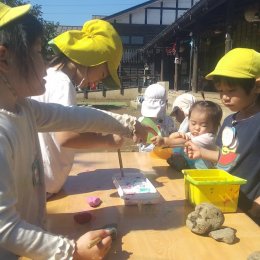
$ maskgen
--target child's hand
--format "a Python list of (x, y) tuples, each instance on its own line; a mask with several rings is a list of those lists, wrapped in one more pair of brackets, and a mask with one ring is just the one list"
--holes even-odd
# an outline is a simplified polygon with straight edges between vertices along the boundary
[(133, 138), (133, 141), (136, 143), (146, 143), (147, 137), (149, 132), (151, 132), (153, 135), (157, 135), (156, 131), (154, 130), (150, 127), (142, 124), (138, 121), (136, 121), (135, 126)]
[(190, 141), (190, 137), (184, 133), (180, 132), (176, 132), (172, 133), (169, 137), (171, 139), (179, 139), (180, 138), (188, 141), (189, 139)]
[(164, 138), (160, 136), (156, 135), (158, 136), (155, 136), (151, 138), (151, 142), (156, 146), (161, 146), (165, 145)]
[[(103, 259), (106, 255), (108, 252), (111, 246), (112, 240), (110, 236), (110, 230), (106, 230), (102, 229), (104, 230), (97, 230), (86, 233), (79, 238), (76, 242), (76, 247), (73, 258), (75, 260), (79, 260), (98, 259)], [(97, 238), (99, 237), (103, 238), (99, 243), (91, 248), (88, 248), (88, 246), (93, 239)]]
[(190, 159), (198, 159), (202, 157), (201, 151), (200, 147), (194, 144), (193, 142), (189, 141), (185, 143), (185, 147), (184, 150), (187, 155)]

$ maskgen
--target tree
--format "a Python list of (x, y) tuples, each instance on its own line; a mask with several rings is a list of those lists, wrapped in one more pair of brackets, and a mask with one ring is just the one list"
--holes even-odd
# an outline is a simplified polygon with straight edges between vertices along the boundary
[[(35, 4), (37, 5), (33, 5), (31, 10), (30, 12), (37, 17), (37, 18), (43, 25), (44, 30), (43, 41), (43, 49), (42, 54), (43, 52), (43, 57), (47, 60), (53, 53), (51, 49), (48, 44), (49, 41), (54, 38), (57, 34), (57, 29), (59, 25), (59, 23), (57, 23), (46, 21), (42, 18), (42, 14), (43, 14), (41, 9), (42, 9), (41, 5)], [(25, 2), (21, 0), (7, 0), (2, 2), (10, 6), (15, 6), (27, 4), (29, 2)]]

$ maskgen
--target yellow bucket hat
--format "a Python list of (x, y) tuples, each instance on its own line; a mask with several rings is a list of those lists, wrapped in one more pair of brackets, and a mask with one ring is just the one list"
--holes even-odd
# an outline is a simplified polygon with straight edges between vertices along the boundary
[(10, 22), (24, 15), (30, 11), (31, 5), (29, 4), (19, 6), (15, 7), (11, 7), (7, 5), (6, 5), (1, 2), (0, 5), (0, 28), (4, 26)]
[(120, 37), (112, 25), (104, 20), (95, 19), (89, 21), (84, 24), (81, 31), (77, 30), (73, 30), (67, 31), (61, 34), (54, 38), (50, 44), (54, 44), (53, 48), (55, 52), (56, 48), (65, 55), (71, 60), (81, 65), (89, 67), (98, 65), (106, 62), (107, 63), (110, 76), (103, 80), (103, 83), (110, 89), (120, 88), (121, 84), (117, 72), (122, 56), (123, 52), (123, 48), (122, 43)]
[(236, 78), (256, 78), (260, 77), (260, 53), (252, 49), (242, 48), (236, 48), (231, 50), (222, 57), (217, 64), (214, 70), (205, 77), (210, 80), (215, 76), (222, 76)]

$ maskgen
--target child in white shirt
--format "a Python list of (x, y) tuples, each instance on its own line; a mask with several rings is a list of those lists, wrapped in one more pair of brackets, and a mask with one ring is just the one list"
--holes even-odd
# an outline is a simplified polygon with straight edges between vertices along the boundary
[[(149, 86), (145, 90), (141, 107), (141, 112), (142, 116), (138, 119), (141, 123), (146, 117), (150, 119), (155, 123), (159, 130), (162, 136), (168, 136), (175, 131), (174, 123), (171, 117), (166, 114), (167, 106), (167, 93), (166, 88), (157, 83)], [(149, 152), (153, 150), (154, 146), (153, 144), (139, 144), (139, 152)]]
[[(95, 19), (86, 22), (81, 30), (73, 30), (64, 32), (53, 39), (50, 43), (56, 54), (50, 62), (45, 79), (46, 82), (45, 87), (46, 91), (43, 95), (31, 97), (35, 100), (47, 103), (56, 103), (68, 106), (77, 106), (75, 85), (79, 86), (83, 88), (91, 86), (102, 81), (109, 89), (119, 87), (119, 79), (116, 72), (120, 63), (122, 55), (122, 43), (120, 37), (110, 23), (102, 20)], [(123, 139), (119, 135), (91, 133), (90, 132), (78, 134), (70, 132), (46, 132), (38, 134), (40, 143), (44, 166), (46, 190), (48, 198), (60, 191), (64, 184), (69, 174), (73, 164), (76, 151), (75, 149), (88, 148), (114, 148), (119, 147), (123, 143)], [(86, 73), (80, 73), (79, 68), (84, 69)], [(94, 43), (97, 38), (99, 40), (99, 44)], [(91, 30), (92, 37), (87, 36)]]
[[(48, 104), (33, 100), (28, 97), (43, 94), (45, 90), (44, 77), (46, 73), (46, 68), (41, 53), (41, 38), (43, 34), (42, 24), (33, 15), (29, 14), (31, 4), (24, 5), (12, 8), (0, 2), (0, 126), (0, 213), (1, 217), (0, 226), (0, 259), (18, 259), (20, 255), (32, 259), (103, 259), (111, 247), (111, 231), (103, 229), (87, 232), (75, 240), (67, 237), (51, 233), (46, 230), (46, 195), (42, 157), (38, 137), (38, 132), (73, 131), (79, 133), (90, 132), (119, 134), (125, 137), (133, 137), (133, 139), (147, 139), (145, 128), (134, 117), (104, 112), (96, 109), (75, 106), (69, 107), (54, 103)], [(88, 248), (89, 241), (98, 237), (102, 239), (98, 245)], [(77, 67), (84, 74), (84, 68)]]

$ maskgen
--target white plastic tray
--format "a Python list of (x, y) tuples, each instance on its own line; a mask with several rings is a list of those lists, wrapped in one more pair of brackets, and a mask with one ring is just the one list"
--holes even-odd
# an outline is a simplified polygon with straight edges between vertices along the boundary
[(128, 173), (127, 175), (123, 177), (119, 176), (115, 176), (113, 179), (114, 184), (117, 189), (119, 195), (124, 201), (125, 205), (146, 204), (154, 204), (158, 203), (160, 199), (160, 195), (159, 193), (149, 180), (141, 173)]

